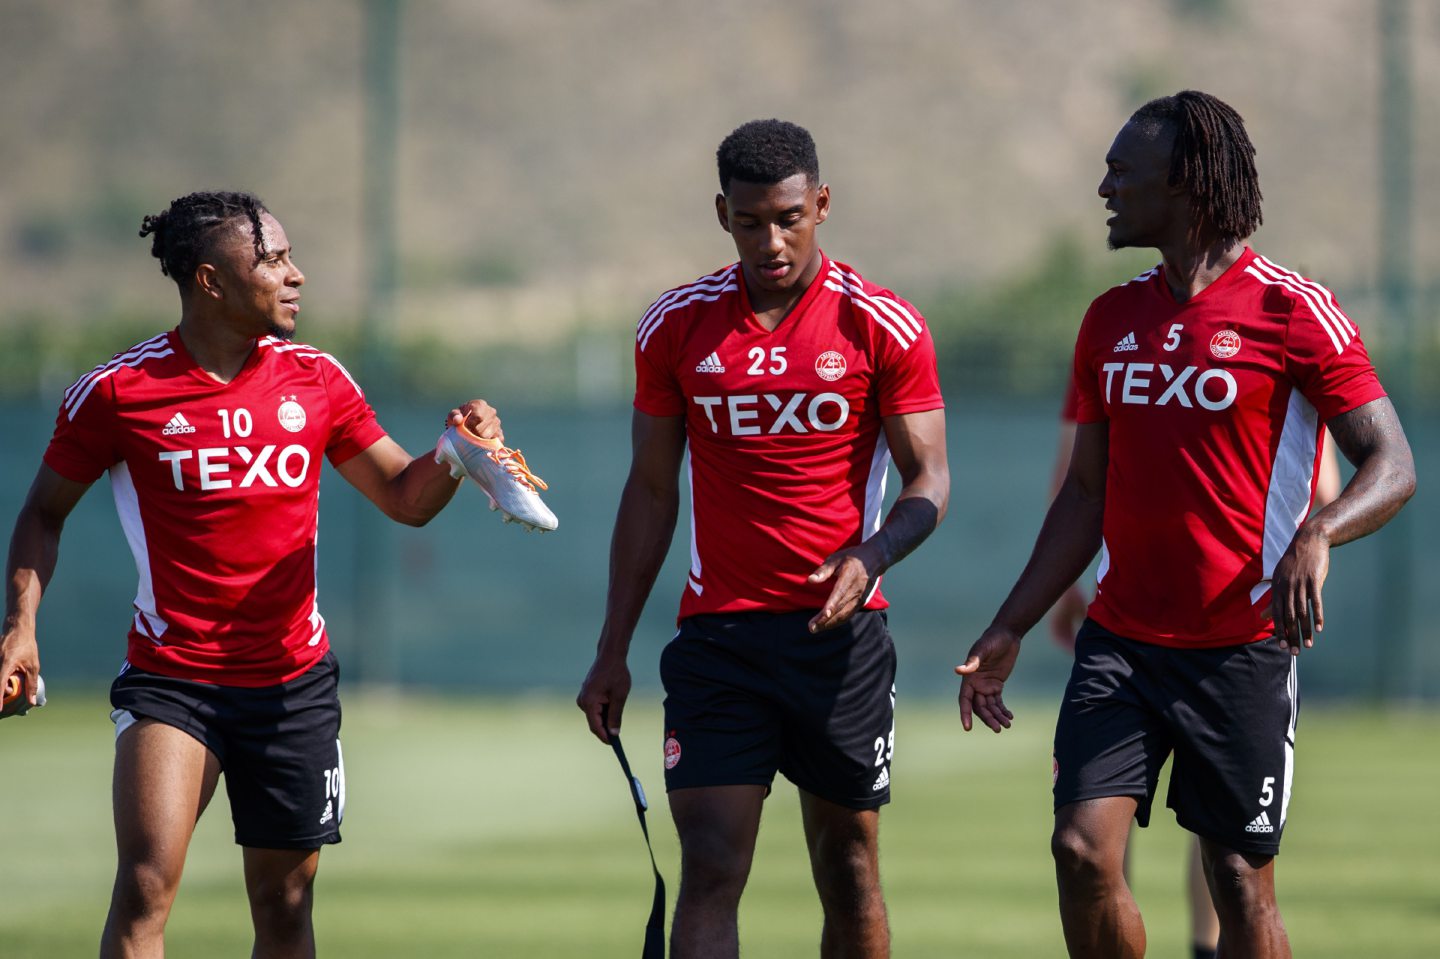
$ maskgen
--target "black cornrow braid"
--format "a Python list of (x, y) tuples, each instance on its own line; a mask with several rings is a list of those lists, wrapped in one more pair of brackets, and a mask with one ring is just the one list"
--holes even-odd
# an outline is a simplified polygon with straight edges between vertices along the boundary
[(260, 215), (268, 210), (256, 195), (245, 192), (220, 191), (216, 192), (196, 192), (175, 199), (164, 212), (144, 216), (139, 234), (142, 238), (153, 234), (151, 255), (160, 260), (162, 274), (171, 277), (183, 289), (188, 289), (193, 279), (195, 269), (211, 252), (214, 239), (222, 227), (241, 217), (247, 219), (251, 229), (257, 264), (265, 253)]
[(1188, 189), (1197, 215), (1225, 238), (1240, 240), (1252, 235), (1262, 222), (1261, 203), (1263, 198), (1254, 161), (1255, 150), (1238, 112), (1215, 96), (1190, 90), (1149, 102), (1131, 117), (1166, 122), (1175, 132), (1168, 182)]

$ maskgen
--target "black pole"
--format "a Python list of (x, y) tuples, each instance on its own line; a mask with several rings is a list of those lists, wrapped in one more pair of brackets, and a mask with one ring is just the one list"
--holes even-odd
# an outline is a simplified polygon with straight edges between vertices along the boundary
[[(387, 333), (397, 279), (396, 258), (396, 153), (399, 106), (398, 87), (398, 44), (401, 0), (366, 0), (363, 71), (364, 129), (361, 209), (365, 296), (359, 334), (359, 378), (372, 405), (378, 408), (395, 395), (392, 358)], [(355, 608), (353, 647), (357, 654), (352, 667), (357, 678), (370, 683), (392, 683), (399, 675), (399, 648), (389, 604), (394, 536), (387, 519), (367, 500), (361, 496), (356, 517), (354, 562)]]
[[(1379, 113), (1380, 184), (1379, 273), (1384, 321), (1384, 383), (1402, 419), (1416, 410), (1414, 391), (1415, 320), (1414, 316), (1413, 119), (1413, 83), (1410, 36), (1411, 20), (1409, 0), (1381, 0), (1379, 11), (1379, 47), (1381, 74)], [(1381, 586), (1376, 647), (1379, 653), (1374, 694), (1382, 701), (1416, 697), (1421, 679), (1413, 613), (1414, 579), (1414, 536), (1410, 519), (1403, 516), (1383, 529), (1381, 548)]]

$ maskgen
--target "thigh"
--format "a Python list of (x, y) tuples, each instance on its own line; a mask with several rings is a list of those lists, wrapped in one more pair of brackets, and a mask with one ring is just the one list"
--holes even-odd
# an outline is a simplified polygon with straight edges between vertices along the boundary
[(278, 686), (234, 691), (224, 727), (226, 756), (225, 777), (235, 828), (235, 841), (244, 847), (284, 850), (310, 850), (339, 841), (346, 797), (343, 757), (339, 736), (341, 720), (337, 669), (333, 654), (329, 654), (299, 678)]
[(1114, 796), (1077, 801), (1063, 805), (1056, 810), (1053, 845), (1060, 848), (1085, 851), (1085, 857), (1101, 863), (1113, 874), (1124, 874), (1129, 840), (1137, 809), (1137, 799), (1125, 796)]
[(1163, 716), (1153, 707), (1147, 659), (1157, 653), (1140, 644), (1117, 637), (1087, 619), (1077, 637), (1074, 666), (1063, 697), (1054, 740), (1054, 801), (1057, 812), (1067, 804), (1112, 797), (1129, 797), (1135, 799), (1135, 819), (1143, 826), (1147, 825), (1160, 771), (1173, 746)]
[(896, 655), (883, 612), (862, 610), (841, 626), (816, 634), (808, 633), (809, 612), (796, 615), (785, 635), (777, 638), (777, 684), (784, 707), (784, 752), (780, 770), (802, 791), (848, 810), (874, 810), (890, 801), (890, 769), (895, 743), (895, 689)]
[(760, 641), (756, 616), (696, 616), (683, 621), (677, 634), (661, 653), (660, 672), (666, 695), (664, 702), (664, 755), (666, 790), (685, 790), (724, 786), (755, 785), (768, 789), (779, 766), (782, 745), (780, 717), (772, 701), (772, 681)]
[(1176, 752), (1167, 802), (1181, 826), (1221, 846), (1249, 855), (1272, 856), (1278, 852), (1293, 782), (1295, 736), (1299, 707), (1297, 659), (1277, 644), (1268, 641), (1215, 650), (1188, 651), (1178, 661), (1170, 717), (1175, 730)]
[(113, 787), (113, 809), (118, 855), (123, 873), (127, 866), (145, 865), (159, 868), (173, 880), (178, 880), (194, 827), (214, 792), (221, 768), (214, 754), (189, 733), (153, 719), (139, 719), (128, 723), (117, 737)]
[(680, 842), (684, 867), (689, 870), (715, 871), (732, 876), (747, 876), (753, 854), (767, 788), (759, 785), (730, 785), (679, 789), (669, 792), (668, 799)]
[(829, 876), (853, 876), (857, 873), (878, 877), (878, 843), (879, 809), (856, 809), (836, 804), (801, 789), (800, 802), (805, 835), (812, 866), (817, 882), (822, 882)]
[(308, 894), (318, 870), (320, 849), (275, 849), (246, 847), (243, 851), (244, 873), (248, 896), (252, 900), (278, 899), (284, 902), (308, 901)]

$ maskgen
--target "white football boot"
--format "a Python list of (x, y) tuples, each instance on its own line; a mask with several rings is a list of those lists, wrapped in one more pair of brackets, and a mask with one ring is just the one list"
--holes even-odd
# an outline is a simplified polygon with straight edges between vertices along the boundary
[(450, 466), (453, 477), (470, 477), (486, 494), (492, 510), (500, 510), (505, 522), (517, 522), (527, 530), (551, 531), (558, 527), (558, 519), (542, 501), (537, 490), (548, 490), (547, 484), (531, 472), (522, 454), (503, 445), (499, 440), (482, 438), (465, 426), (450, 425), (437, 442), (435, 458), (437, 463)]

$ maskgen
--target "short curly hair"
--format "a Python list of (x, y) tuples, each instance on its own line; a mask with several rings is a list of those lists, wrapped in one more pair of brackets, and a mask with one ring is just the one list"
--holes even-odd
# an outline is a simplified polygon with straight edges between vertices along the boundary
[(793, 123), (776, 119), (750, 121), (733, 130), (721, 143), (716, 154), (721, 191), (728, 195), (731, 180), (767, 185), (778, 183), (800, 173), (805, 174), (813, 185), (819, 183), (819, 164), (814, 140), (807, 130)]
[(249, 222), (257, 263), (263, 258), (265, 251), (260, 215), (268, 211), (259, 197), (247, 192), (219, 191), (215, 192), (195, 192), (175, 199), (164, 212), (143, 217), (139, 234), (142, 238), (153, 235), (151, 255), (160, 260), (162, 273), (172, 278), (183, 291), (191, 287), (197, 266), (210, 256), (224, 228), (241, 219)]

